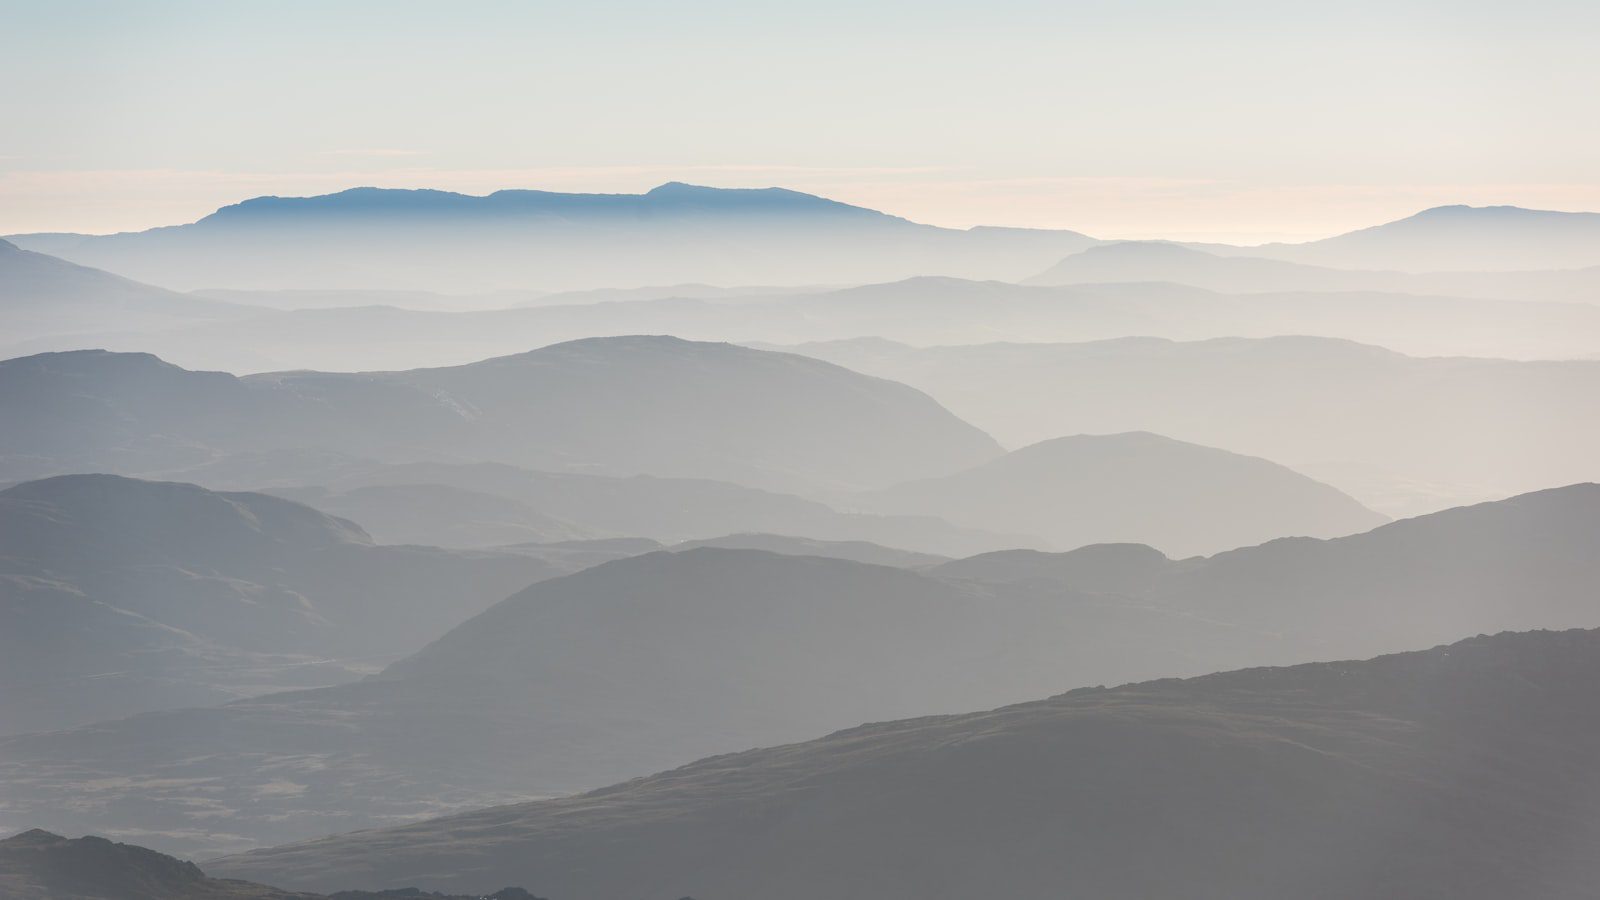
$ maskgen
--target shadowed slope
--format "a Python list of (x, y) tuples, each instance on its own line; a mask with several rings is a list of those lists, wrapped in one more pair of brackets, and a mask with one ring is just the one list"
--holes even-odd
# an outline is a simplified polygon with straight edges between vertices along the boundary
[(1600, 873), (1600, 780), (1591, 761), (1600, 750), (1600, 711), (1591, 689), (1600, 675), (1600, 632), (1504, 634), (1361, 662), (1323, 663), (1075, 691), (1047, 700), (978, 713), (863, 726), (807, 743), (724, 756), (572, 798), (495, 808), (402, 828), (348, 835), (215, 861), (218, 871), (306, 886), (411, 882), (461, 889), (535, 877), (552, 893), (607, 900), (646, 897), (890, 900), (1191, 897), (1236, 900), (1372, 897), (1574, 900), (1589, 896)]

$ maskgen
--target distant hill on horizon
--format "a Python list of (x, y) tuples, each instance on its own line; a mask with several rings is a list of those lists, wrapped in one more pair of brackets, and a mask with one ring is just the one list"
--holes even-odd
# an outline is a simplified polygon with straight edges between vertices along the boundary
[(1338, 490), (1274, 462), (1144, 432), (1064, 436), (1035, 443), (963, 471), (936, 478), (903, 483), (852, 498), (867, 510), (932, 516), (986, 530), (1002, 526), (1046, 538), (1057, 551), (1098, 543), (1141, 543), (1177, 558), (1214, 553), (1286, 536), (1334, 537), (1368, 530), (1388, 520)]
[(363, 187), (315, 197), (259, 197), (225, 207), (193, 223), (111, 235), (15, 235), (18, 245), (178, 290), (389, 289), (477, 292), (509, 289), (559, 291), (700, 282), (720, 285), (853, 283), (933, 273), (986, 278), (1019, 278), (1095, 241), (1075, 232), (1001, 228), (945, 229), (787, 189), (722, 189), (669, 182), (642, 194), (579, 194), (509, 189), (481, 197), (442, 191)]
[[(588, 194), (506, 189), (482, 197), (445, 191), (360, 187), (313, 197), (256, 197), (225, 207), (192, 223), (108, 235), (20, 234), (8, 237), (15, 245), (177, 290), (268, 291), (403, 290), (466, 293), (624, 289), (683, 283), (789, 285), (888, 281), (923, 275), (1016, 281), (1031, 277), (1069, 255), (1107, 243), (1073, 231), (991, 227), (960, 230), (920, 224), (896, 216), (784, 188), (726, 189), (671, 182), (641, 194)], [(1403, 219), (1320, 240), (1247, 246), (1188, 243), (1216, 255), (1254, 257), (1345, 269), (1431, 273), (1555, 270), (1600, 266), (1600, 214), (1461, 205), (1430, 208)]]

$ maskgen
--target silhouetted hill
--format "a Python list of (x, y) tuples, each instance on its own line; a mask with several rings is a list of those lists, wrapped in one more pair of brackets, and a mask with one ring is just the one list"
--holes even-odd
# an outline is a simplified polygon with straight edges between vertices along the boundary
[(1028, 446), (974, 468), (940, 478), (906, 483), (856, 497), (864, 507), (875, 511), (939, 516), (955, 523), (990, 529), (1002, 526), (1042, 536), (1058, 550), (1100, 543), (1144, 543), (1178, 557), (1215, 552), (1290, 535), (1326, 537), (1366, 530), (1387, 520), (1339, 491), (1269, 461), (1140, 432), (1062, 437)]
[(0, 841), (0, 895), (12, 900), (233, 900), (312, 900), (316, 895), (289, 892), (245, 882), (208, 878), (196, 865), (145, 848), (92, 836), (70, 839), (36, 829)]
[(945, 473), (999, 453), (993, 441), (914, 390), (804, 357), (665, 337), (634, 336), (576, 341), (463, 366), (381, 373), (278, 373), (247, 378), (186, 371), (147, 355), (88, 351), (34, 356), (0, 362), (0, 416), (15, 426), (0, 434), (0, 475), (18, 478), (76, 469), (134, 472), (199, 463), (227, 450), (321, 449), (402, 462), (433, 458), (503, 462), (540, 468), (717, 478), (754, 485), (795, 488), (879, 486), (909, 475)]
[(1574, 900), (1590, 896), (1600, 871), (1593, 844), (1600, 831), (1600, 777), (1590, 762), (1600, 750), (1600, 711), (1591, 690), (1600, 673), (1600, 632), (1505, 633), (1361, 662), (1320, 663), (1075, 691), (1046, 700), (977, 713), (861, 726), (811, 742), (723, 756), (581, 796), (491, 809), (401, 828), (347, 835), (215, 861), (220, 872), (308, 887), (380, 881), (464, 889), (535, 878), (552, 893), (612, 899), (691, 892), (701, 898), (940, 900), (975, 897), (1224, 898), (1231, 900), (1373, 897)]
[(279, 498), (247, 493), (214, 493), (192, 485), (147, 482), (106, 475), (77, 475), (25, 483), (0, 492), (0, 610), (8, 624), (0, 632), (0, 731), (11, 733), (58, 728), (154, 709), (214, 703), (274, 690), (347, 681), (384, 660), (409, 652), (439, 633), (534, 580), (574, 570), (555, 561), (515, 554), (454, 553), (423, 547), (376, 547), (356, 525)]
[(669, 182), (643, 194), (574, 194), (510, 189), (479, 197), (441, 191), (358, 188), (315, 197), (259, 197), (226, 207), (191, 224), (107, 236), (15, 235), (13, 241), (79, 262), (180, 289), (418, 289), (450, 292), (524, 289), (565, 290), (695, 282), (718, 284), (856, 283), (934, 273), (979, 277), (1020, 277), (1094, 241), (1075, 232), (1008, 229), (953, 230), (918, 224), (874, 211), (784, 189), (722, 189)]
[(1349, 268), (1423, 271), (1568, 269), (1600, 265), (1600, 213), (1535, 210), (1508, 206), (1475, 207), (1456, 205), (1432, 208), (1400, 220), (1305, 244), (1272, 244), (1243, 249), (1247, 253), (1321, 265)]
[(1173, 243), (1154, 241), (1127, 241), (1091, 247), (1066, 258), (1023, 283), (1043, 286), (1135, 282), (1172, 282), (1225, 293), (1322, 290), (1328, 291), (1393, 289), (1385, 273), (1360, 272), (1312, 266), (1258, 257), (1225, 257)]
[(1600, 419), (1589, 414), (1590, 398), (1600, 395), (1600, 361), (1524, 362), (1493, 359), (1408, 357), (1376, 347), (1309, 337), (1282, 337), (1263, 340), (1227, 339), (1187, 343), (1141, 338), (1079, 344), (997, 344), (919, 349), (870, 339), (796, 348), (853, 369), (917, 386), (961, 416), (1015, 447), (1067, 433), (1145, 431), (1278, 461), (1339, 487), (1381, 512), (1404, 516), (1565, 483), (1600, 479)]
[[(0, 827), (138, 827), (152, 846), (186, 852), (218, 852), (590, 788), (713, 753), (801, 738), (864, 721), (987, 706), (1075, 687), (1388, 652), (1490, 630), (1600, 626), (1592, 585), (1600, 578), (1600, 487), (1587, 484), (1392, 524), (1352, 538), (1283, 540), (1207, 558), (1170, 562), (1134, 547), (1090, 548), (1055, 559), (1007, 555), (946, 565), (932, 574), (822, 558), (714, 548), (638, 556), (538, 584), (465, 623), (416, 654), (361, 683), (249, 699), (216, 708), (154, 713), (65, 732), (0, 740), (0, 777), (8, 786)], [(207, 785), (205, 807), (192, 804), (195, 783)]]
[[(1250, 255), (1225, 255), (1180, 244), (1151, 241), (1128, 241), (1091, 247), (1072, 255), (1023, 283), (1037, 285), (1072, 285), (1135, 282), (1171, 282), (1226, 293), (1293, 292), (1384, 292), (1465, 298), (1593, 303), (1600, 302), (1600, 266), (1566, 269), (1491, 272), (1469, 271), (1423, 272), (1376, 271), (1312, 265)], [(1249, 253), (1246, 248), (1226, 252)]]
[(341, 891), (330, 896), (284, 891), (254, 883), (207, 877), (196, 865), (131, 844), (117, 843), (95, 836), (70, 839), (35, 829), (0, 840), (0, 895), (9, 900), (539, 900), (521, 889), (507, 888), (491, 894), (451, 895), (408, 889), (381, 891)]
[[(1382, 649), (1422, 645), (1443, 639), (1448, 633), (1440, 625), (1470, 619), (1469, 632), (1488, 632), (1586, 624), (1599, 612), (1593, 592), (1579, 588), (1590, 566), (1578, 557), (1595, 549), (1600, 536), (1600, 484), (1573, 485), (1398, 521), (1365, 533), (1326, 541), (1284, 539), (1215, 556), (1184, 572), (1155, 595), (1178, 607), (1266, 629), (1296, 633), (1336, 654), (1346, 640), (1359, 636), (1376, 636)], [(1474, 560), (1462, 562), (1461, 553), (1474, 553)], [(1538, 623), (1522, 618), (1533, 612)], [(1515, 608), (1525, 599), (1528, 609)]]
[(243, 318), (255, 312), (246, 307), (187, 296), (27, 250), (0, 239), (0, 328), (9, 343), (49, 335), (96, 331), (148, 331), (202, 322)]

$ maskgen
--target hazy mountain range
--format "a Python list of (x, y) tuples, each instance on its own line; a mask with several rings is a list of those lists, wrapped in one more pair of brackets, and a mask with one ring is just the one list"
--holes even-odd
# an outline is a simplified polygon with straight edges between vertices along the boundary
[(1579, 900), (1600, 880), (1600, 782), (1591, 763), (1600, 748), (1600, 711), (1589, 688), (1600, 675), (1600, 632), (1502, 634), (1361, 662), (1321, 663), (1072, 691), (1050, 699), (983, 712), (861, 726), (806, 743), (727, 755), (575, 797), (495, 808), (402, 828), (360, 833), (214, 861), (207, 867), (231, 875), (302, 887), (409, 883), (462, 891), (533, 878), (551, 894), (611, 900), (640, 897), (944, 900), (973, 897), (1226, 898), (1230, 900), (1371, 897)]
[[(854, 283), (927, 275), (1020, 280), (1098, 241), (1074, 232), (1000, 228), (944, 229), (782, 188), (725, 190), (670, 182), (643, 194), (594, 195), (511, 189), (480, 197), (440, 191), (360, 188), (315, 197), (260, 197), (222, 208), (194, 223), (112, 235), (43, 234), (10, 236), (16, 245), (173, 289), (300, 290), (428, 290), (455, 293), (514, 289), (546, 291), (702, 282), (720, 285)], [(1312, 242), (1241, 247), (1197, 245), (1209, 251), (1343, 268), (1430, 272), (1568, 269), (1600, 265), (1600, 215), (1497, 207), (1445, 206), (1382, 225)]]
[[(0, 320), (9, 326), (0, 353), (11, 355), (85, 348), (154, 352), (183, 365), (241, 373), (289, 369), (396, 369), (454, 364), (597, 335), (665, 333), (701, 340), (783, 343), (876, 336), (925, 345), (1003, 340), (1083, 341), (1137, 334), (1182, 339), (1313, 334), (1363, 341), (1410, 353), (1550, 358), (1594, 356), (1600, 325), (1600, 216), (1508, 208), (1441, 207), (1404, 220), (1310, 244), (1236, 247), (1155, 242), (1101, 242), (1068, 232), (935, 228), (791, 191), (733, 191), (668, 185), (644, 195), (575, 195), (509, 191), (483, 198), (437, 192), (361, 189), (312, 198), (256, 198), (187, 225), (110, 236), (24, 235), (0, 249)], [(608, 280), (550, 292), (532, 282), (568, 267)], [(195, 282), (189, 269), (218, 272), (216, 281)], [(165, 288), (210, 287), (189, 296)]]
[(590, 788), (713, 753), (804, 738), (861, 722), (994, 705), (1076, 686), (1394, 651), (1483, 631), (1600, 626), (1591, 586), (1600, 575), (1600, 486), (1580, 485), (1393, 523), (1363, 534), (1329, 540), (1286, 539), (1201, 559), (1170, 561), (1152, 550), (1119, 546), (1058, 555), (1011, 551), (914, 571), (833, 559), (724, 548), (646, 554), (534, 585), (468, 621), (414, 655), (359, 683), (247, 699), (220, 707), (152, 713), (67, 731), (0, 740), (0, 827), (40, 826), (71, 834), (93, 829), (182, 852), (220, 851)]
[[(1098, 242), (1065, 233), (988, 229), (949, 232), (799, 194), (688, 189), (626, 198), (508, 192), (487, 199), (427, 192), (356, 191), (316, 198), (259, 198), (191, 225), (113, 236), (21, 236), (24, 246), (137, 277), (152, 275), (111, 265), (123, 254), (132, 267), (160, 266), (161, 253), (115, 248), (162, 246), (200, 266), (222, 265), (233, 252), (275, 277), (296, 278), (292, 248), (348, 261), (354, 281), (275, 290), (214, 289), (187, 296), (14, 247), (0, 252), (0, 307), (9, 328), (0, 351), (9, 355), (86, 348), (154, 352), (183, 365), (242, 373), (295, 368), (390, 369), (457, 364), (593, 335), (665, 333), (701, 340), (784, 343), (876, 336), (923, 345), (1008, 340), (1078, 341), (1139, 335), (1186, 339), (1313, 334), (1362, 341), (1409, 353), (1547, 358), (1592, 357), (1600, 337), (1600, 254), (1591, 215), (1503, 209), (1440, 208), (1403, 221), (1312, 244), (1237, 248), (1157, 242)], [(771, 228), (783, 233), (782, 255), (804, 261), (805, 278), (721, 278), (707, 271), (630, 286), (621, 260), (659, 252), (686, 266), (710, 252), (712, 268), (740, 255)], [(462, 285), (459, 269), (512, 263), (550, 270), (535, 247), (613, 279), (584, 291), (535, 291), (525, 280), (497, 293)], [(1013, 272), (975, 271), (945, 246), (913, 266), (900, 266), (856, 231), (863, 227), (904, 250), (928, 235), (974, 247), (1020, 246), (1038, 258)], [(1310, 252), (1349, 240), (1363, 246), (1448, 247), (1449, 270), (1348, 269)], [(1504, 271), (1484, 242), (1520, 246), (1530, 241), (1571, 254), (1568, 266)], [(440, 267), (456, 296), (424, 290), (415, 272), (387, 289), (381, 282), (411, 267)], [(493, 262), (476, 262), (450, 248), (461, 242), (500, 242)], [(816, 225), (837, 245), (812, 254), (789, 238)], [(613, 234), (612, 227), (678, 234), (691, 251), (658, 234), (637, 247)], [(874, 262), (862, 271), (832, 272), (829, 253), (859, 253)], [(577, 261), (566, 241), (591, 242), (607, 266)], [(394, 257), (365, 268), (370, 253)]]
[[(786, 189), (725, 190), (670, 183), (640, 195), (357, 189), (316, 197), (256, 197), (187, 224), (114, 235), (29, 234), (0, 245), (0, 835), (0, 896), (30, 900), (466, 900), (535, 900), (515, 883), (562, 900), (1279, 897), (1577, 900), (1600, 884), (1599, 633), (1600, 611), (1600, 214), (1454, 205), (1323, 240), (1254, 246), (1099, 239), (1070, 231), (936, 227)], [(408, 885), (450, 893), (294, 894)]]
[(1314, 291), (1226, 294), (1180, 284), (1152, 282), (1047, 287), (943, 278), (916, 278), (898, 282), (799, 293), (713, 299), (678, 298), (574, 304), (472, 312), (446, 312), (378, 307), (257, 312), (245, 318), (182, 326), (161, 331), (109, 331), (93, 316), (61, 334), (16, 333), (0, 347), (6, 356), (88, 348), (153, 353), (188, 367), (244, 373), (290, 369), (377, 370), (454, 365), (596, 335), (672, 334), (686, 339), (771, 344), (879, 337), (920, 345), (961, 344), (997, 341), (1085, 341), (1139, 335), (1188, 340), (1233, 336), (1320, 335), (1361, 341), (1419, 355), (1470, 355), (1529, 358), (1591, 358), (1600, 342), (1600, 305), (1416, 295), (1407, 293)]
[[(287, 373), (244, 378), (182, 370), (147, 356), (82, 353), (24, 358), (0, 364), (26, 373), (0, 401), (26, 427), (10, 438), (0, 471), (28, 471), (42, 458), (60, 467), (109, 469), (195, 480), (211, 486), (265, 488), (370, 526), (387, 541), (472, 546), (622, 536), (675, 540), (757, 530), (830, 540), (866, 539), (905, 549), (944, 553), (1028, 546), (1061, 550), (1104, 541), (1144, 541), (1176, 555), (1211, 552), (1287, 535), (1331, 536), (1362, 530), (1383, 520), (1344, 495), (1274, 464), (1147, 435), (1068, 438), (1005, 455), (993, 441), (913, 390), (800, 356), (663, 338), (587, 340), (454, 369), (359, 374)], [(852, 516), (809, 507), (768, 523), (729, 515), (715, 529), (673, 534), (645, 510), (676, 508), (666, 497), (642, 507), (646, 493), (688, 489), (707, 501), (715, 490), (696, 485), (563, 479), (504, 468), (419, 465), (416, 461), (454, 458), (616, 474), (686, 475), (818, 493)], [(621, 490), (630, 498), (631, 522), (594, 509), (595, 495)], [(226, 453), (263, 448), (295, 452), (263, 453), (229, 476)], [(340, 453), (384, 456), (395, 465), (366, 470)], [(191, 457), (194, 466), (149, 472), (158, 458)], [(865, 493), (919, 476), (952, 480)]]
[(1016, 547), (1063, 550), (1093, 543), (1128, 541), (1148, 543), (1177, 556), (1214, 552), (1288, 535), (1333, 536), (1365, 530), (1386, 520), (1337, 490), (1272, 463), (1146, 434), (1057, 438), (944, 477), (896, 485), (877, 492), (825, 494), (829, 504), (703, 480), (540, 473), (497, 464), (379, 464), (322, 455), (284, 454), (227, 459), (177, 473), (173, 476), (223, 488), (250, 486), (359, 522), (380, 542), (470, 547), (630, 536), (675, 543), (753, 532), (832, 541), (856, 541), (945, 555), (964, 555)]
[(1384, 513), (1406, 515), (1556, 484), (1600, 479), (1600, 419), (1590, 413), (1600, 389), (1600, 361), (1531, 362), (1462, 358), (1416, 358), (1350, 342), (1301, 337), (1183, 342), (1137, 338), (1075, 344), (998, 344), (920, 349), (878, 340), (837, 342), (788, 348), (920, 388), (956, 413), (1013, 447), (1075, 432), (1108, 433), (1144, 430), (1187, 441), (1264, 457), (1327, 480)]

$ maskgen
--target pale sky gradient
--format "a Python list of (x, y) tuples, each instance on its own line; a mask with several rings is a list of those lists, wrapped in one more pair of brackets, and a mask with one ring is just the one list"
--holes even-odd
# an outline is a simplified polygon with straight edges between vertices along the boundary
[(359, 185), (439, 188), (479, 193), (510, 187), (634, 192), (671, 179), (722, 186), (786, 185), (941, 225), (997, 224), (1072, 228), (1100, 236), (1235, 240), (1306, 239), (1384, 221), (1447, 202), (1600, 210), (1600, 52), (1600, 4), (1589, 2), (1215, 2), (940, 2), (475, 2), (0, 2), (0, 233), (57, 230), (104, 232), (191, 221), (221, 205), (256, 195), (321, 193)]

